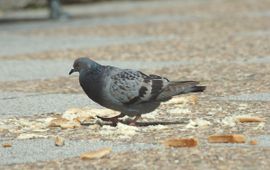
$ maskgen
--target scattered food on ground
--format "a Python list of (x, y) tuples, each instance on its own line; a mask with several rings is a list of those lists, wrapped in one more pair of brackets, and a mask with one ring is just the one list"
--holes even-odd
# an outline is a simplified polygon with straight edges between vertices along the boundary
[(213, 135), (208, 137), (208, 142), (213, 143), (245, 143), (246, 138), (245, 137), (244, 135), (235, 134), (232, 134), (228, 135)]
[(12, 147), (12, 144), (8, 143), (3, 143), (2, 146), (3, 147), (5, 148)]
[(62, 146), (66, 143), (65, 142), (64, 138), (60, 137), (61, 136), (56, 136), (55, 141), (55, 146)]
[(194, 147), (198, 145), (198, 143), (197, 139), (193, 138), (175, 138), (171, 139), (168, 139), (163, 142), (164, 145), (170, 147)]
[(86, 152), (81, 154), (80, 157), (80, 158), (84, 160), (91, 159), (96, 159), (101, 158), (109, 154), (112, 150), (112, 149), (108, 147), (109, 148), (104, 148), (94, 151)]

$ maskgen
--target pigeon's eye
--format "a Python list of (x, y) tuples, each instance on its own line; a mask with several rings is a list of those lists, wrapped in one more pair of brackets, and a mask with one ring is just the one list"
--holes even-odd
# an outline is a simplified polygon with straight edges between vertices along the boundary
[(79, 64), (75, 63), (77, 64), (74, 64), (73, 68), (74, 66), (74, 69), (78, 69), (79, 68)]

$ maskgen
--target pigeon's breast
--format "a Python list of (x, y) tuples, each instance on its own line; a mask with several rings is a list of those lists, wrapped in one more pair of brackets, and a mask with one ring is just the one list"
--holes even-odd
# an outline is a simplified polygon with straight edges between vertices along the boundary
[(89, 98), (96, 102), (97, 103), (102, 104), (102, 92), (103, 84), (102, 80), (95, 75), (83, 75), (83, 73), (81, 77), (81, 74), (79, 80), (82, 88)]

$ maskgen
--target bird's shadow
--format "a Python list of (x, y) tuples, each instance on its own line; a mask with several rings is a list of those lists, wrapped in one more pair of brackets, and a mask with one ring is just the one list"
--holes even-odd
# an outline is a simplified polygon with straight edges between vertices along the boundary
[[(132, 126), (143, 127), (151, 126), (164, 125), (172, 125), (183, 124), (187, 124), (188, 122), (187, 120), (183, 120), (181, 121), (161, 121), (145, 122), (136, 122), (134, 126), (133, 124)], [(102, 126), (105, 125), (114, 126), (114, 127), (118, 125), (116, 124), (111, 122), (107, 122), (103, 121), (104, 122), (100, 122), (98, 123)], [(128, 121), (118, 121), (121, 123), (128, 125), (130, 125), (130, 122)], [(97, 124), (95, 123), (83, 123), (85, 124), (81, 124), (87, 126)]]
[[(135, 126), (144, 127), (150, 126), (165, 125), (172, 125), (181, 124), (185, 124), (188, 122), (184, 121), (155, 121), (151, 122), (137, 122), (136, 121)], [(128, 125), (128, 122), (123, 122), (123, 123)]]

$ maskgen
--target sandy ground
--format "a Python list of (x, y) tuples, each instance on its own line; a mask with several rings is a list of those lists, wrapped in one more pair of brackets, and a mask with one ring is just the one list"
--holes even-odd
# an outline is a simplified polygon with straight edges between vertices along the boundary
[[(9, 147), (0, 146), (0, 169), (98, 169), (103, 168), (116, 169), (266, 169), (270, 166), (270, 128), (269, 124), (270, 96), (270, 47), (270, 2), (266, 0), (235, 1), (199, 0), (185, 1), (167, 1), (109, 2), (91, 5), (68, 6), (63, 8), (73, 16), (70, 20), (50, 21), (45, 19), (46, 10), (35, 10), (0, 13), (0, 18), (5, 20), (0, 26), (0, 133), (0, 143), (13, 145)], [(207, 86), (207, 90), (202, 94), (186, 95), (164, 104), (154, 112), (143, 116), (139, 123), (140, 127), (133, 127), (120, 124), (114, 127), (95, 118), (95, 115), (105, 115), (118, 114), (104, 109), (89, 100), (83, 93), (78, 82), (77, 75), (67, 76), (74, 59), (80, 56), (87, 56), (102, 63), (127, 68), (139, 69), (147, 73), (159, 74), (173, 80), (196, 80)], [(208, 142), (207, 137), (214, 134), (240, 134), (246, 137), (245, 143), (237, 144), (213, 144)], [(168, 148), (161, 142), (171, 138), (192, 138), (198, 139), (198, 146), (190, 148)], [(111, 153), (102, 158), (91, 160), (80, 160), (80, 153), (91, 151), (104, 147), (112, 147)], [(245, 123), (239, 122), (239, 117), (261, 117), (263, 122)], [(54, 146), (54, 139), (57, 135), (65, 138), (65, 145), (60, 147)], [(62, 118), (68, 119), (69, 123), (52, 126), (52, 120)], [(257, 140), (257, 145), (250, 145), (250, 140)], [(17, 22), (12, 22), (11, 18), (15, 18)]]

